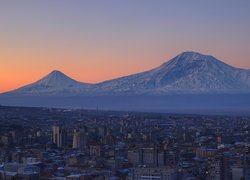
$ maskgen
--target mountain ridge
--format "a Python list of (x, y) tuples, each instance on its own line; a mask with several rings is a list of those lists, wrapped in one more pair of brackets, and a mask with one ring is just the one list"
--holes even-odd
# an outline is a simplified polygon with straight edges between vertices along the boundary
[[(145, 90), (150, 91), (152, 88), (163, 93), (174, 92), (188, 92), (205, 92), (201, 90), (210, 86), (208, 85), (212, 86), (207, 90), (211, 92), (215, 91), (219, 92), (220, 89), (224, 90), (229, 89), (233, 89), (236, 91), (240, 91), (243, 89), (249, 91), (249, 74), (247, 74), (246, 70), (235, 68), (222, 62), (218, 60), (212, 56), (208, 56), (193, 52), (185, 52), (178, 55), (169, 61), (154, 69), (144, 72), (123, 77), (103, 82), (99, 84), (105, 89), (110, 90), (114, 89), (114, 86), (119, 91), (124, 84), (126, 87), (122, 89), (126, 89), (130, 90), (134, 89), (138, 91), (140, 89), (146, 93)], [(245, 82), (241, 82), (234, 77), (238, 74), (238, 76), (244, 76), (240, 73), (245, 73), (245, 78), (247, 82), (247, 86)], [(232, 81), (232, 78), (235, 82), (229, 83), (231, 82), (225, 83), (225, 88), (219, 87), (221, 83), (228, 81)], [(216, 84), (212, 81), (215, 80), (222, 74), (224, 79), (222, 78)], [(203, 82), (199, 82), (200, 87), (195, 87), (195, 83), (202, 80), (200, 75), (204, 76), (203, 77)], [(218, 73), (221, 68), (225, 71), (219, 74)], [(196, 77), (196, 81), (193, 85), (192, 82)], [(217, 74), (215, 78), (212, 74)], [(198, 75), (194, 76), (194, 72)], [(130, 83), (130, 87), (126, 86)], [(211, 81), (207, 84), (206, 81)], [(182, 86), (182, 89), (177, 87)], [(199, 71), (197, 73), (193, 70)], [(204, 75), (203, 73), (207, 71)], [(100, 86), (98, 87), (100, 90)], [(191, 76), (188, 78), (186, 77)]]
[(172, 93), (242, 93), (250, 92), (250, 70), (233, 67), (221, 61), (210, 55), (203, 55), (203, 54), (191, 51), (186, 51), (157, 67), (147, 71), (126, 76), (109, 80), (94, 84), (90, 84), (77, 81), (57, 70), (52, 71), (51, 73), (39, 80), (33, 83), (6, 93), (9, 94), (30, 94), (34, 95), (38, 94), (46, 94), (50, 95), (63, 94), (90, 95), (142, 95), (146, 94), (155, 95), (162, 95)]

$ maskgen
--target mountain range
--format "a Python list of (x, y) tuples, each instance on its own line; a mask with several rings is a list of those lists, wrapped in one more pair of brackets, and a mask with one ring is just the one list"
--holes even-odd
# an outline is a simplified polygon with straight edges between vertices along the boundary
[(230, 93), (245, 93), (250, 92), (250, 70), (236, 68), (226, 64), (212, 56), (205, 55), (195, 52), (184, 52), (158, 67), (148, 71), (123, 77), (110, 80), (95, 84), (90, 84), (77, 81), (72, 79), (59, 71), (55, 70), (37, 82), (33, 83), (10, 92), (7, 94), (55, 95), (101, 95), (164, 95), (173, 93), (182, 94), (197, 94)]
[(183, 52), (170, 60), (155, 68), (147, 71), (94, 84), (91, 84), (77, 81), (71, 78), (59, 71), (55, 70), (41, 79), (31, 84), (22, 87), (15, 90), (0, 94), (0, 105), (17, 106), (61, 107), (80, 108), (92, 109), (97, 107), (108, 110), (154, 111), (161, 112), (221, 114), (227, 113), (250, 114), (250, 70), (233, 67), (209, 55), (205, 55), (195, 52)]

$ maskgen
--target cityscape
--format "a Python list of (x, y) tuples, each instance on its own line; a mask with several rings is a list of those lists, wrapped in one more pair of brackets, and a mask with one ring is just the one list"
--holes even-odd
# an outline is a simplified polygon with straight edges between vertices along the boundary
[(250, 180), (250, 0), (190, 0), (186, 1), (158, 0), (84, 0), (80, 1), (66, 0), (37, 0), (35, 1), (8, 0), (0, 2), (0, 180)]
[(0, 179), (65, 179), (69, 180), (92, 179), (122, 179), (126, 180), (157, 179), (169, 180), (186, 179), (233, 179), (250, 179), (250, 116), (217, 116), (153, 113), (125, 112), (90, 110), (44, 108), (0, 107), (0, 162), (4, 162), (0, 167)]

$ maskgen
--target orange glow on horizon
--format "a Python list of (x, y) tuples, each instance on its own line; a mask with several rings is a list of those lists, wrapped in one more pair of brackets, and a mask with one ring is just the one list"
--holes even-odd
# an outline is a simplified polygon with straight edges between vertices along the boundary
[[(1, 59), (5, 59), (0, 68), (0, 92), (5, 92), (16, 89), (20, 87), (34, 82), (40, 79), (49, 73), (54, 70), (59, 70), (74, 79), (81, 82), (92, 83), (96, 83), (115, 78), (145, 71), (156, 67), (167, 61), (174, 57), (178, 53), (174, 52), (171, 52), (175, 55), (164, 56), (164, 58), (157, 56), (153, 54), (149, 55), (147, 54), (142, 57), (137, 57), (137, 61), (127, 63), (125, 59), (133, 57), (126, 57), (120, 58), (120, 61), (115, 61), (116, 57), (111, 57), (114, 59), (107, 57), (102, 58), (97, 56), (83, 57), (72, 57), (73, 61), (69, 61), (70, 58), (66, 56), (62, 57), (54, 56), (53, 59), (55, 61), (45, 61), (42, 59), (50, 59), (47, 57), (43, 56), (36, 56), (34, 55), (30, 57), (14, 55), (4, 56), (1, 55)], [(89, 61), (85, 61), (81, 59), (91, 59), (95, 58), (97, 60)], [(141, 62), (139, 58), (143, 58), (145, 60)], [(152, 59), (157, 59), (157, 61), (152, 61)], [(214, 56), (219, 59), (221, 57)], [(33, 59), (31, 61), (26, 59)]]
[(195, 51), (203, 54), (212, 55), (218, 59), (233, 66), (250, 70), (250, 33), (250, 13), (249, 9), (250, 1), (229, 2), (219, 1), (215, 3), (209, 1), (197, 3), (196, 1), (174, 1), (170, 2), (164, 1), (127, 1), (119, 2), (114, 0), (108, 1), (81, 1), (77, 2), (65, 1), (60, 2), (45, 0), (40, 2), (34, 1), (27, 2), (19, 1), (4, 1), (0, 7), (0, 20), (1, 24), (0, 33), (0, 92), (9, 91), (34, 82), (40, 79), (54, 70), (59, 70), (74, 79), (82, 82), (93, 83), (99, 82), (148, 70), (156, 67), (169, 60), (184, 51)]
[[(26, 58), (16, 57), (15, 62), (11, 58), (15, 57), (5, 57), (0, 59), (6, 59), (6, 62), (14, 62), (12, 63), (6, 63), (4, 68), (0, 66), (0, 93), (5, 92), (16, 89), (25, 85), (35, 82), (48, 74), (54, 70), (58, 70), (62, 72), (73, 79), (81, 82), (90, 83), (96, 83), (115, 78), (141, 72), (147, 70), (151, 69), (161, 64), (161, 62), (148, 61), (144, 63), (145, 62), (135, 62), (131, 65), (127, 64), (125, 58), (123, 62), (119, 62), (113, 61), (112, 66), (108, 64), (108, 60), (104, 59), (98, 63), (94, 62), (89, 62), (80, 61), (77, 65), (73, 62), (78, 58), (74, 58), (74, 61), (69, 61), (67, 57), (63, 58), (57, 57), (57, 59), (62, 63), (49, 63), (42, 61), (42, 57), (34, 57), (36, 56), (28, 58), (35, 62), (30, 65)], [(85, 57), (82, 59), (90, 59)]]

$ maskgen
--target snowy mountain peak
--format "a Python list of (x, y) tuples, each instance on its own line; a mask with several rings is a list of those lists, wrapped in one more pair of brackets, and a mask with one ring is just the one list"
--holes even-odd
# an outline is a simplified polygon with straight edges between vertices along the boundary
[(176, 70), (180, 68), (189, 68), (194, 70), (198, 68), (201, 71), (211, 68), (212, 69), (216, 68), (220, 68), (235, 69), (235, 68), (217, 59), (210, 55), (205, 55), (200, 53), (189, 51), (188, 51), (180, 54), (168, 61), (162, 64), (160, 67), (156, 68), (157, 69), (164, 69), (169, 71), (170, 69), (174, 69)]
[(169, 61), (154, 69), (144, 72), (116, 79), (99, 84), (96, 89), (98, 90), (105, 90), (109, 92), (117, 93), (138, 94), (168, 94), (169, 92), (186, 93), (223, 93), (250, 92), (250, 75), (246, 70), (235, 68), (209, 55), (204, 55), (196, 52), (192, 52), (184, 52), (178, 55)]
[(76, 93), (82, 92), (83, 89), (88, 86), (88, 84), (80, 82), (77, 81), (69, 77), (60, 71), (56, 70), (53, 70), (53, 71), (41, 79), (31, 84), (18, 89), (12, 92), (17, 93), (26, 93), (30, 94), (43, 93), (57, 94), (58, 93), (67, 93), (78, 92)]
[(48, 85), (52, 85), (52, 86), (56, 84), (66, 84), (64, 83), (69, 84), (75, 83), (78, 82), (74, 80), (69, 77), (60, 71), (57, 70), (53, 70), (53, 71), (36, 83), (42, 83)]
[(67, 76), (65, 74), (58, 70), (54, 70), (49, 74), (52, 75), (62, 75)]
[(188, 51), (180, 54), (175, 57), (174, 58), (158, 67), (148, 71), (110, 80), (95, 84), (90, 84), (82, 83), (72, 79), (58, 70), (55, 70), (35, 83), (20, 88), (11, 92), (22, 94), (37, 94), (39, 95), (45, 93), (50, 95), (53, 94), (63, 94), (100, 95), (127, 95), (150, 94), (165, 95), (173, 92), (174, 93), (235, 93), (250, 92), (250, 71), (233, 67), (209, 55), (204, 55), (196, 52)]
[(188, 58), (195, 59), (208, 56), (210, 55), (205, 55), (197, 52), (191, 51), (186, 51), (184, 52), (183, 52), (176, 56), (178, 56), (184, 58), (184, 57)]
[[(204, 55), (200, 53), (189, 51), (185, 52), (184, 52), (178, 55), (170, 61), (168, 61), (172, 63), (180, 65), (184, 65), (201, 61), (205, 62), (218, 61), (220, 60), (217, 60), (213, 57), (209, 55)], [(169, 63), (168, 62), (166, 63), (165, 64)]]

